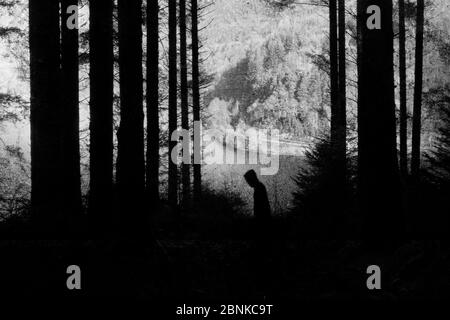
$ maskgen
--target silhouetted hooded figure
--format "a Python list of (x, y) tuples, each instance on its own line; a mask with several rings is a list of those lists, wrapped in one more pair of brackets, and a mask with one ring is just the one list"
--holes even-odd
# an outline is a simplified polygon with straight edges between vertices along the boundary
[(254, 281), (255, 289), (260, 292), (268, 292), (270, 285), (270, 275), (272, 274), (270, 262), (272, 258), (271, 250), (272, 244), (272, 234), (270, 222), (271, 216), (271, 211), (266, 189), (263, 183), (260, 182), (254, 170), (251, 170), (245, 173), (244, 177), (246, 181), (254, 190), (254, 213), (255, 221), (253, 233), (254, 239), (255, 240), (253, 249), (251, 252), (251, 259), (252, 267), (255, 271), (254, 275), (255, 277)]
[(251, 170), (245, 173), (244, 177), (246, 181), (254, 190), (254, 215), (258, 224), (266, 224), (270, 220), (271, 214), (270, 204), (268, 198), (266, 189), (263, 183), (260, 182), (255, 171)]

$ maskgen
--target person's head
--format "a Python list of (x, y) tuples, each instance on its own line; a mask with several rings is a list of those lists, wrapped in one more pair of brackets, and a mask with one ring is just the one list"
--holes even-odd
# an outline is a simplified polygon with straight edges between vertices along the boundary
[(257, 175), (255, 171), (254, 170), (250, 170), (245, 173), (244, 177), (246, 181), (249, 185), (250, 187), (254, 188), (257, 184), (259, 181), (257, 177)]

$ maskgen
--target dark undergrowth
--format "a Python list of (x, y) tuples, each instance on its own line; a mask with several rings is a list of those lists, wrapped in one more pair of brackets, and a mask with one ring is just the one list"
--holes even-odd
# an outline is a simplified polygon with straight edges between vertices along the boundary
[[(95, 297), (99, 296), (128, 297), (146, 299), (191, 299), (205, 301), (221, 301), (233, 299), (298, 299), (302, 300), (319, 299), (377, 299), (394, 300), (424, 298), (449, 299), (450, 279), (450, 254), (448, 242), (431, 240), (427, 241), (412, 240), (406, 241), (392, 252), (378, 253), (366, 251), (359, 241), (335, 240), (273, 241), (262, 249), (252, 240), (162, 240), (145, 242), (123, 241), (9, 241), (0, 242), (2, 261), (0, 266), (1, 294), (9, 297), (24, 296), (37, 298), (49, 296), (60, 297)], [(373, 263), (381, 267), (383, 291), (368, 291), (366, 285), (367, 275), (366, 268)], [(71, 292), (66, 289), (67, 267), (74, 264), (80, 266), (82, 273), (82, 291)]]
[[(177, 210), (164, 203), (152, 213), (152, 225), (145, 237), (130, 239), (111, 236), (105, 240), (89, 240), (89, 234), (80, 234), (78, 240), (34, 240), (32, 233), (20, 240), (0, 240), (0, 295), (11, 297), (70, 297), (77, 296), (91, 298), (110, 296), (146, 299), (170, 299), (218, 302), (278, 299), (299, 300), (346, 299), (369, 300), (396, 300), (426, 298), (450, 299), (450, 241), (438, 240), (406, 240), (391, 242), (381, 250), (374, 251), (361, 240), (306, 239), (311, 235), (298, 232), (305, 222), (297, 214), (274, 218), (263, 241), (255, 239), (253, 221), (250, 217), (241, 215), (239, 208), (242, 204), (238, 194), (222, 194), (204, 190), (202, 206), (191, 205), (189, 210)], [(371, 265), (379, 265), (382, 271), (382, 291), (369, 291), (366, 286), (367, 268)], [(82, 271), (82, 291), (70, 291), (66, 289), (67, 269), (71, 265), (79, 265)], [(4, 239), (10, 230), (20, 231), (26, 234), (27, 220), (16, 219), (0, 225)]]

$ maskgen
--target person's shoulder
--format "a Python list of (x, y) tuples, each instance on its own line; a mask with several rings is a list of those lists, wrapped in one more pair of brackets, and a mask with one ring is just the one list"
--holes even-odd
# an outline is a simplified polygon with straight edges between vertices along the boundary
[(259, 182), (256, 187), (259, 191), (266, 191), (266, 189), (265, 185), (261, 182)]

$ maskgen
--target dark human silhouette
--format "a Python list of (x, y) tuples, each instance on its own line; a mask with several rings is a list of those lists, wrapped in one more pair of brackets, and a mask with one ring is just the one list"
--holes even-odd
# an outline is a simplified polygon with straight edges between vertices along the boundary
[(255, 171), (251, 170), (245, 173), (244, 177), (246, 181), (254, 190), (254, 215), (255, 219), (254, 232), (254, 236), (258, 243), (257, 246), (261, 248), (266, 247), (265, 241), (269, 240), (270, 233), (268, 229), (269, 225), (269, 221), (271, 217), (271, 211), (266, 189), (263, 183), (260, 182)]
[(271, 211), (266, 189), (263, 183), (260, 182), (254, 170), (249, 170), (244, 176), (246, 181), (254, 190), (254, 215), (257, 221), (262, 223), (266, 222), (270, 219), (271, 215)]
[(270, 229), (271, 211), (266, 189), (263, 183), (259, 181), (256, 173), (253, 169), (245, 173), (244, 177), (246, 181), (254, 190), (254, 218), (255, 216), (254, 233), (255, 246), (253, 249), (253, 254), (251, 258), (255, 272), (255, 279), (254, 284), (257, 291), (267, 293), (271, 285), (271, 278), (267, 276), (273, 268), (272, 267), (274, 248), (272, 239), (273, 230)]

